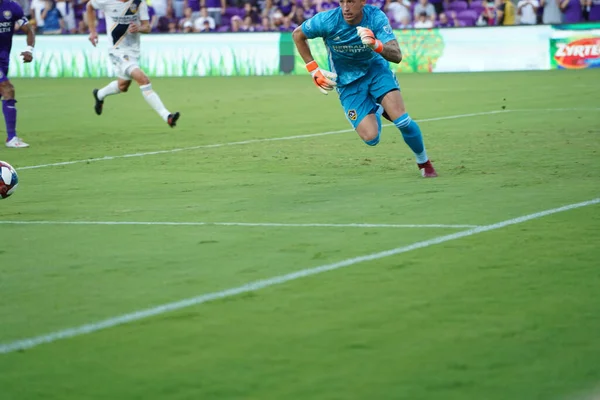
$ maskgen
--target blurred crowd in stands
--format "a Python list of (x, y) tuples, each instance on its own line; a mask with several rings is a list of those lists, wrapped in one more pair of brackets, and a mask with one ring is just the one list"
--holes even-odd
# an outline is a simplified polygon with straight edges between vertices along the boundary
[[(367, 3), (382, 9), (389, 17), (392, 27), (398, 29), (418, 29), (478, 26), (552, 24), (600, 21), (600, 0), (367, 0)], [(220, 32), (275, 32), (290, 31), (315, 14), (338, 6), (337, 1), (325, 0), (147, 0), (150, 13), (150, 21), (153, 31), (159, 33)], [(39, 34), (88, 33), (85, 17), (86, 0), (13, 0), (20, 3)], [(105, 17), (98, 11), (98, 31), (104, 33), (106, 29)]]

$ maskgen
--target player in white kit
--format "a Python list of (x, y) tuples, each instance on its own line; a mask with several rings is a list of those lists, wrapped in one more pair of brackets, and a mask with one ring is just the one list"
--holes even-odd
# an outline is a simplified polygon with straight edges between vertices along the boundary
[(152, 90), (152, 86), (148, 78), (138, 65), (138, 60), (140, 52), (140, 33), (150, 33), (148, 7), (145, 0), (90, 0), (87, 5), (87, 15), (90, 33), (89, 40), (95, 47), (98, 42), (98, 34), (96, 30), (96, 10), (101, 10), (105, 14), (107, 33), (110, 43), (109, 56), (119, 80), (113, 81), (103, 88), (93, 90), (95, 102), (95, 111), (99, 116), (102, 112), (103, 104), (105, 97), (127, 91), (133, 79), (137, 82), (146, 101), (161, 117), (169, 126), (174, 127), (180, 116), (179, 112), (171, 113), (166, 109), (157, 93)]

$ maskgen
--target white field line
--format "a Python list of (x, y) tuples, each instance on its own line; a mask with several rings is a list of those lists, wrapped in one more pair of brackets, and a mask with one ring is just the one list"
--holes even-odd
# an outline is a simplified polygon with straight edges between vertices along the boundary
[[(164, 150), (103, 157), (60, 162), (20, 167), (15, 169), (22, 170), (35, 169), (58, 166), (63, 166), (82, 163), (86, 163), (119, 159), (126, 158), (140, 157), (152, 155), (169, 154), (184, 151), (242, 145), (266, 142), (289, 140), (309, 138), (350, 132), (354, 129), (339, 130), (310, 134), (271, 138), (254, 139), (243, 141), (194, 146)], [(422, 119), (415, 121), (420, 122), (430, 122), (482, 116), (514, 112), (550, 112), (573, 111), (598, 111), (600, 108), (558, 108), (554, 109), (531, 109), (499, 110), (455, 115)], [(383, 124), (383, 128), (393, 126), (393, 124)]]
[(305, 269), (290, 273), (252, 282), (233, 288), (201, 295), (194, 297), (145, 309), (95, 322), (42, 335), (0, 344), (0, 354), (4, 354), (27, 349), (43, 344), (87, 334), (151, 317), (216, 300), (230, 297), (249, 292), (258, 290), (326, 272), (361, 263), (384, 258), (474, 235), (498, 229), (554, 214), (600, 203), (600, 197), (590, 200), (530, 214), (489, 225), (482, 226), (451, 234), (445, 235), (384, 251), (356, 257), (333, 263)]
[(576, 111), (600, 111), (600, 107), (576, 107), (574, 108), (563, 108), (541, 109), (537, 109), (533, 108), (529, 109), (523, 109), (507, 110), (505, 111), (522, 112), (537, 112), (535, 111), (542, 112), (553, 112)]
[[(23, 170), (44, 168), (49, 167), (70, 165), (74, 164), (113, 160), (117, 159), (139, 157), (154, 155), (168, 154), (185, 151), (243, 145), (266, 142), (302, 139), (344, 133), (353, 132), (353, 129), (344, 129), (342, 130), (330, 131), (318, 133), (299, 135), (271, 138), (253, 139), (242, 141), (193, 146), (164, 150), (119, 155), (69, 161), (28, 166), (16, 168), (18, 171)], [(430, 122), (464, 118), (488, 115), (504, 113), (510, 112), (510, 110), (496, 110), (476, 113), (462, 114), (417, 120), (417, 122)], [(384, 127), (394, 126), (392, 124), (383, 124)]]
[(362, 223), (348, 223), (344, 224), (328, 223), (272, 223), (268, 222), (262, 223), (240, 222), (171, 222), (149, 221), (22, 221), (0, 220), (0, 225), (110, 225), (123, 225), (178, 226), (230, 226), (253, 227), (315, 227), (338, 228), (457, 228), (469, 228), (478, 227), (478, 225), (456, 224), (384, 224)]

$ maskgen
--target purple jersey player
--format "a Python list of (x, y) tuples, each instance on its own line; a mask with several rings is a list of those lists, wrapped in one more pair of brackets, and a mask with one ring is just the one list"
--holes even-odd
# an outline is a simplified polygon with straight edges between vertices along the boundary
[(23, 148), (28, 147), (28, 144), (22, 141), (16, 134), (16, 123), (17, 113), (14, 87), (8, 78), (9, 63), (12, 44), (12, 39), (16, 28), (20, 29), (26, 33), (27, 37), (27, 48), (20, 54), (23, 58), (23, 62), (28, 63), (33, 60), (33, 50), (35, 43), (35, 35), (23, 13), (21, 6), (17, 3), (11, 0), (0, 0), (0, 94), (3, 100), (3, 104), (2, 108), (6, 125), (7, 135), (6, 146), (12, 148)]

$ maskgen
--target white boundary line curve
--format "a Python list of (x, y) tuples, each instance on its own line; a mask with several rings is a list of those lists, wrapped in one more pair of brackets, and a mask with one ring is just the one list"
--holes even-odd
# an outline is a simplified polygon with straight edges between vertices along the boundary
[(91, 333), (189, 307), (262, 289), (303, 278), (369, 261), (380, 259), (470, 236), (498, 229), (554, 214), (600, 203), (600, 197), (586, 201), (567, 205), (530, 214), (489, 225), (482, 226), (451, 234), (445, 235), (384, 251), (365, 255), (315, 267), (303, 269), (295, 272), (252, 282), (236, 287), (220, 291), (205, 294), (113, 317), (100, 321), (61, 330), (37, 336), (0, 344), (0, 354), (4, 354), (27, 349), (40, 345)]

